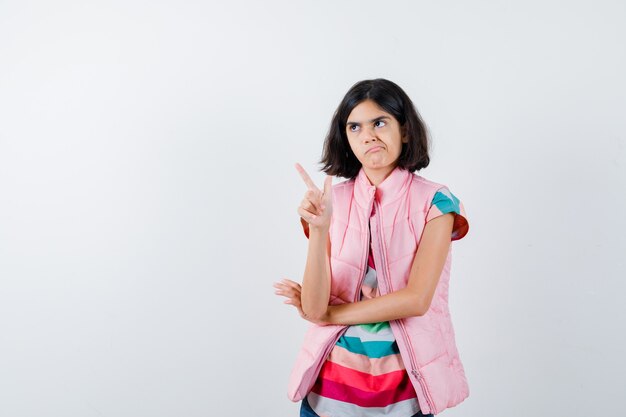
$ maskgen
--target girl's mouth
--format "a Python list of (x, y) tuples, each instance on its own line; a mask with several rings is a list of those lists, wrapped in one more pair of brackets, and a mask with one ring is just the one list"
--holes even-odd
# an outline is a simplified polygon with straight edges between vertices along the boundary
[(382, 146), (376, 146), (372, 148), (370, 148), (370, 149), (365, 152), (367, 153), (374, 152), (378, 150), (382, 149)]

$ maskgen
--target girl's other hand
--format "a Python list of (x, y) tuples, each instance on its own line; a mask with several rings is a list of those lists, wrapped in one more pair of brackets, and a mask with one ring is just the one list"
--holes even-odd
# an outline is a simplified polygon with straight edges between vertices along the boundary
[(288, 279), (284, 279), (280, 282), (274, 283), (273, 285), (275, 289), (275, 294), (288, 298), (283, 303), (294, 306), (298, 311), (299, 315), (304, 319), (313, 323), (320, 325), (324, 325), (329, 324), (323, 321), (316, 321), (312, 320), (304, 314), (301, 304), (301, 285), (298, 283)]
[(308, 189), (298, 209), (298, 214), (308, 222), (310, 227), (324, 229), (328, 229), (330, 225), (330, 221), (332, 213), (332, 176), (327, 175), (324, 184), (324, 188), (322, 192), (313, 182), (308, 174), (300, 164), (296, 163), (295, 166), (307, 186)]

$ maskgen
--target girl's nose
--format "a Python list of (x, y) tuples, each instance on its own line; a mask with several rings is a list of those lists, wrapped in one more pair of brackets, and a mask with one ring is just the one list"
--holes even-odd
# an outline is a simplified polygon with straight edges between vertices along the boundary
[(363, 128), (361, 132), (361, 139), (367, 142), (378, 139), (377, 138), (373, 127), (369, 127), (367, 128)]

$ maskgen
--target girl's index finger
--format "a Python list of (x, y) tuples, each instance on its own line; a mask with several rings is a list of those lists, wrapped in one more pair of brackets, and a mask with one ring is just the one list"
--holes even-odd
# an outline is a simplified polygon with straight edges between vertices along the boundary
[(316, 186), (308, 174), (304, 169), (299, 163), (296, 163), (295, 166), (299, 173), (302, 178), (309, 189), (319, 191), (318, 187)]

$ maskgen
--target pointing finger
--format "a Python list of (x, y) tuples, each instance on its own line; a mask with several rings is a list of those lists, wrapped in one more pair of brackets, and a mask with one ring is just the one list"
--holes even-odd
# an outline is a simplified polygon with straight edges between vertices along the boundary
[(302, 178), (309, 189), (315, 190), (319, 191), (318, 187), (313, 182), (308, 174), (304, 169), (299, 163), (296, 163), (295, 166), (299, 173)]

